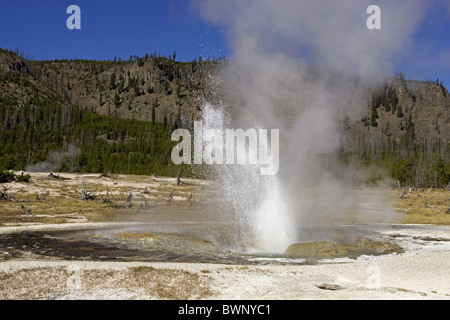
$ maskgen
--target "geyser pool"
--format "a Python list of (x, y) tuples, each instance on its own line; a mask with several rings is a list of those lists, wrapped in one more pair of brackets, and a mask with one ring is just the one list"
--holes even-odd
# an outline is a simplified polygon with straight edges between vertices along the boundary
[[(311, 240), (294, 243), (287, 247), (284, 254), (272, 254), (256, 251), (245, 251), (233, 250), (224, 244), (208, 240), (209, 234), (225, 230), (222, 224), (212, 225), (208, 223), (187, 223), (159, 222), (157, 223), (139, 223), (139, 224), (87, 230), (25, 232), (0, 235), (0, 247), (3, 259), (7, 253), (6, 257), (29, 257), (29, 253), (71, 260), (124, 261), (214, 263), (238, 265), (287, 265), (329, 263), (346, 263), (361, 259), (373, 259), (379, 256), (419, 250), (450, 250), (450, 228), (437, 226), (379, 225), (358, 225), (318, 226), (305, 228), (298, 233)], [(339, 238), (344, 234), (350, 235), (345, 239)]]

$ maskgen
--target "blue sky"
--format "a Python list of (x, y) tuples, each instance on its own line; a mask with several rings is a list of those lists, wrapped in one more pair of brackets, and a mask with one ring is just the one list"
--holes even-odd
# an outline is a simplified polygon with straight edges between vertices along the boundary
[(413, 40), (413, 51), (415, 51), (415, 55), (410, 55), (414, 58), (405, 59), (399, 66), (408, 76), (422, 80), (434, 80), (437, 78), (445, 83), (446, 88), (450, 90), (450, 0), (424, 0), (428, 5), (428, 11), (418, 28)]
[[(156, 52), (167, 56), (176, 50), (178, 60), (186, 61), (201, 56), (222, 56), (225, 46), (215, 29), (207, 26), (192, 10), (188, 0), (152, 0), (148, 1), (138, 0), (115, 1), (100, 0), (0, 0), (0, 47), (14, 50), (18, 47), (35, 59), (54, 59), (73, 58), (102, 60), (117, 57), (127, 60), (131, 54), (140, 56)], [(66, 13), (67, 6), (75, 4), (81, 8), (81, 30), (69, 30), (66, 26), (66, 22), (70, 15)]]
[[(191, 5), (190, 0), (27, 0), (0, 0), (0, 47), (12, 50), (19, 48), (32, 57), (39, 60), (64, 59), (91, 59), (102, 60), (117, 57), (127, 60), (131, 54), (141, 56), (155, 52), (167, 56), (176, 51), (177, 60), (188, 61), (200, 56), (207, 57), (216, 57), (230, 54), (224, 34), (214, 26), (204, 21)], [(415, 54), (403, 59), (399, 59), (398, 70), (404, 72), (408, 78), (423, 80), (434, 80), (438, 78), (445, 83), (446, 87), (450, 89), (450, 0), (430, 0), (428, 13), (415, 34), (413, 50)], [(81, 30), (67, 30), (66, 21), (69, 16), (66, 12), (67, 6), (77, 4), (81, 9)]]

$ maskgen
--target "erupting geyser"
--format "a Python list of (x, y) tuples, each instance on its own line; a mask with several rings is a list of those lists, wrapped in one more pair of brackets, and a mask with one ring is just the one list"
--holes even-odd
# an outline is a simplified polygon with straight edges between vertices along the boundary
[[(215, 88), (220, 88), (219, 105), (207, 104), (203, 107), (203, 129), (252, 128), (279, 129), (279, 173), (274, 176), (261, 176), (255, 165), (218, 165), (213, 167), (221, 185), (225, 204), (224, 219), (233, 223), (236, 246), (271, 252), (283, 253), (288, 246), (298, 240), (300, 227), (338, 220), (348, 213), (359, 200), (352, 188), (354, 174), (335, 159), (343, 139), (341, 122), (346, 118), (359, 120), (365, 114), (372, 89), (391, 74), (393, 57), (405, 48), (421, 17), (421, 2), (415, 0), (399, 3), (391, 1), (376, 1), (383, 11), (382, 29), (370, 30), (366, 27), (367, 11), (372, 1), (309, 1), (287, 0), (282, 2), (269, 0), (231, 1), (204, 0), (196, 2), (203, 18), (225, 29), (233, 55), (222, 66), (218, 76), (212, 79)], [(378, 212), (380, 217), (385, 218), (384, 212)], [(393, 212), (390, 208), (385, 208), (387, 213)]]
[[(235, 164), (229, 165), (221, 163), (213, 166), (216, 177), (219, 179), (225, 202), (224, 218), (231, 220), (235, 234), (235, 243), (242, 247), (251, 248), (268, 252), (282, 252), (293, 240), (294, 230), (289, 230), (292, 225), (289, 217), (288, 200), (284, 198), (284, 194), (277, 175), (267, 175), (261, 174), (261, 164)], [(203, 108), (203, 130), (214, 128), (220, 133), (226, 132), (225, 128), (230, 124), (229, 119), (222, 110), (206, 103)], [(251, 144), (247, 143), (244, 151), (248, 155), (253, 153), (258, 154), (257, 150), (251, 150), (251, 148), (260, 147), (260, 144)], [(271, 162), (279, 162), (269, 150)], [(279, 141), (271, 141), (271, 148)], [(223, 153), (230, 151), (228, 144)], [(231, 146), (232, 150), (237, 149)]]

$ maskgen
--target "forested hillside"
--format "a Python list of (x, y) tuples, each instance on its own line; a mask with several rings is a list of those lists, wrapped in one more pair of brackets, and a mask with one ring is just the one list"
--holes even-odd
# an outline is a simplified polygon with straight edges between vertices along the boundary
[[(215, 70), (226, 60), (204, 61), (200, 58), (189, 62), (177, 62), (175, 53), (169, 57), (161, 57), (153, 54), (142, 57), (133, 56), (126, 60), (97, 61), (81, 60), (36, 61), (26, 59), (13, 52), (0, 49), (0, 170), (30, 170), (175, 175), (181, 170), (184, 175), (195, 175), (191, 168), (172, 165), (170, 155), (174, 143), (170, 141), (171, 132), (178, 127), (191, 128), (193, 120), (201, 118), (202, 101), (218, 94), (209, 88), (211, 77), (217, 77)], [(338, 155), (339, 161), (371, 169), (373, 173), (368, 179), (375, 181), (387, 176), (411, 186), (447, 186), (450, 182), (450, 95), (442, 82), (436, 81), (408, 81), (401, 73), (370, 94), (366, 115), (349, 115), (341, 125), (345, 139)]]
[(450, 181), (450, 96), (447, 90), (439, 80), (433, 81), (406, 81), (403, 74), (399, 74), (397, 78), (387, 83), (377, 91), (373, 93), (367, 109), (367, 114), (359, 121), (348, 121), (343, 124), (346, 140), (340, 156), (346, 162), (354, 161), (365, 167), (375, 167), (382, 170), (374, 171), (373, 180), (381, 179), (383, 175), (388, 175), (403, 184), (415, 187), (426, 186), (444, 187), (449, 185)]
[(178, 125), (173, 121), (169, 122), (166, 117), (162, 122), (148, 121), (97, 114), (88, 108), (62, 96), (36, 79), (26, 64), (12, 52), (2, 52), (2, 66), (0, 70), (0, 170), (25, 170), (30, 168), (59, 171), (97, 172), (144, 174), (175, 175), (184, 168), (176, 167), (170, 162), (170, 154), (173, 144), (170, 140), (171, 131)]

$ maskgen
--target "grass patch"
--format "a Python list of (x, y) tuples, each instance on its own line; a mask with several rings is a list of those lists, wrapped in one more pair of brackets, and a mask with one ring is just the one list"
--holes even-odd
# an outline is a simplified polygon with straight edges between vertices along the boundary
[(446, 212), (450, 206), (450, 192), (442, 189), (420, 189), (417, 191), (408, 192), (402, 200), (398, 195), (398, 191), (394, 191), (393, 202), (394, 208), (399, 212), (403, 214), (401, 221), (401, 223), (410, 224), (425, 224), (450, 225), (450, 214), (446, 214)]
[(212, 295), (211, 289), (207, 283), (207, 279), (196, 274), (182, 270), (158, 269), (151, 267), (134, 267), (129, 269), (130, 279), (134, 279), (131, 284), (136, 280), (144, 285), (144, 287), (148, 293), (155, 295), (160, 298), (165, 299), (177, 300), (196, 299), (203, 299)]
[[(198, 200), (198, 194), (203, 193), (202, 184), (192, 180), (183, 180), (183, 184), (177, 185), (175, 179), (133, 175), (115, 175), (106, 178), (96, 174), (83, 175), (66, 173), (53, 179), (47, 173), (31, 173), (31, 181), (27, 183), (13, 182), (1, 185), (6, 187), (9, 201), (0, 201), (0, 225), (20, 225), (24, 223), (60, 223), (88, 221), (93, 222), (107, 222), (140, 219), (140, 214), (149, 214), (155, 206), (167, 205), (169, 196), (173, 192), (173, 201), (189, 204)], [(94, 196), (89, 200), (81, 200), (81, 189), (86, 189), (88, 194)], [(31, 210), (31, 214), (26, 214), (21, 207)], [(132, 201), (127, 203), (127, 197), (132, 193)]]
[(61, 267), (56, 268), (46, 267), (36, 267), (38, 268), (22, 269), (13, 273), (5, 272), (0, 272), (0, 299), (4, 300), (17, 299), (44, 299), (56, 296), (66, 290), (68, 274), (66, 269)]
[[(137, 296), (149, 296), (159, 299), (181, 300), (194, 299), (206, 299), (213, 294), (209, 284), (210, 278), (206, 275), (200, 275), (182, 270), (161, 269), (148, 266), (129, 267), (124, 270), (92, 269), (86, 269), (80, 268), (76, 274), (68, 268), (62, 267), (41, 267), (20, 269), (13, 272), (0, 272), (0, 299), (6, 300), (19, 299), (51, 299), (69, 294), (76, 293), (80, 296), (89, 295), (97, 295), (103, 291), (109, 292), (124, 289), (128, 292), (137, 294)], [(69, 286), (71, 279), (79, 275), (79, 288), (73, 288)]]

